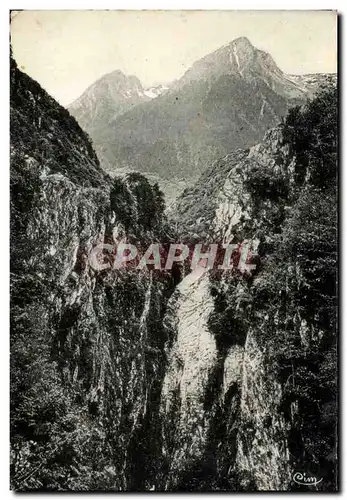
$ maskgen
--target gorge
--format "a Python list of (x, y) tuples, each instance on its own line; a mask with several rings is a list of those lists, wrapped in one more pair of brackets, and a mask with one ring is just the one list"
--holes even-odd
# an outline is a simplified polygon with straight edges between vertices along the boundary
[[(285, 78), (268, 56), (241, 39), (193, 66), (173, 88), (148, 102), (140, 103), (104, 127), (102, 158), (121, 168), (129, 161), (137, 171), (118, 175), (101, 166), (97, 155), (102, 141), (93, 143), (74, 118), (11, 60), (11, 486), (18, 491), (336, 491), (337, 373), (337, 192), (337, 88), (332, 81), (308, 96), (294, 81), (283, 84)], [(252, 270), (196, 269), (192, 272), (182, 263), (160, 271), (152, 266), (94, 269), (89, 259), (96, 245), (125, 243), (146, 249), (152, 244), (240, 244), (253, 241)], [(187, 162), (193, 166), (193, 182), (183, 190), (169, 210), (165, 212), (165, 198), (158, 186), (143, 175), (151, 169), (160, 176), (165, 168), (179, 170)], [(162, 127), (169, 100), (177, 94), (181, 106), (192, 103), (185, 116), (198, 121), (187, 152), (182, 144), (186, 123), (171, 136), (174, 127)], [(165, 152), (155, 166), (142, 150), (144, 142), (152, 148), (175, 143), (172, 157)], [(164, 135), (151, 143), (143, 120), (151, 120)], [(127, 145), (129, 128), (136, 135), (138, 127), (143, 135), (138, 149)], [(241, 113), (235, 111), (246, 88), (254, 100)], [(299, 473), (317, 477), (318, 482), (308, 486), (292, 480)], [(223, 119), (220, 114), (230, 87), (233, 101)], [(213, 125), (207, 127), (197, 119), (200, 105)], [(219, 122), (229, 134), (213, 144)], [(231, 72), (218, 74), (227, 56)], [(206, 157), (193, 157), (201, 145), (206, 146)], [(257, 107), (257, 126), (249, 119)]]

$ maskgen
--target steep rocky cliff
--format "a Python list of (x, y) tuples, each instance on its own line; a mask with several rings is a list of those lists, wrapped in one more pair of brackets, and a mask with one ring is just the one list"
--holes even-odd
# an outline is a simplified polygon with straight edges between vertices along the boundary
[(307, 490), (307, 484), (299, 484), (300, 474), (317, 478), (318, 484), (310, 488), (327, 491), (336, 489), (336, 250), (336, 89), (330, 87), (303, 109), (293, 109), (282, 126), (268, 132), (262, 143), (247, 150), (231, 153), (208, 169), (194, 187), (184, 191), (172, 213), (173, 221), (180, 224), (184, 242), (193, 235), (205, 241), (241, 242), (245, 239), (253, 240), (252, 272), (208, 271), (195, 277), (189, 275), (183, 279), (169, 303), (169, 330), (174, 332), (174, 342), (169, 348), (169, 365), (165, 376), (162, 395), (164, 454), (168, 462), (167, 488), (197, 490)]
[[(268, 132), (261, 143), (247, 150), (236, 150), (211, 166), (196, 185), (182, 194), (169, 223), (165, 218), (162, 193), (138, 173), (111, 180), (100, 167), (89, 140), (73, 118), (12, 62), (11, 75), (11, 484), (16, 490), (191, 490), (195, 491), (336, 490), (336, 90), (328, 89), (303, 109), (294, 108), (281, 126)], [(172, 228), (177, 226), (181, 241), (244, 243), (252, 239), (253, 250), (246, 268), (227, 270), (165, 271), (129, 268), (96, 270), (90, 261), (96, 244), (124, 241), (146, 247), (150, 243), (175, 241)], [(301, 486), (292, 479), (296, 473), (317, 477), (318, 485)], [(104, 253), (104, 264), (112, 263), (113, 255)]]
[(151, 436), (151, 455), (148, 459), (148, 424), (155, 426), (160, 387), (164, 366), (162, 316), (173, 285), (170, 276), (154, 276), (152, 271), (120, 270), (96, 271), (91, 264), (91, 254), (96, 245), (105, 242), (114, 244), (114, 237), (132, 242), (164, 240), (168, 230), (163, 215), (163, 201), (160, 194), (141, 176), (131, 175), (122, 180), (112, 180), (103, 173), (89, 140), (73, 118), (12, 62), (11, 73), (11, 390), (12, 485), (17, 489), (70, 489), (75, 490), (114, 489), (119, 490), (147, 486), (151, 476), (146, 473), (155, 450)]

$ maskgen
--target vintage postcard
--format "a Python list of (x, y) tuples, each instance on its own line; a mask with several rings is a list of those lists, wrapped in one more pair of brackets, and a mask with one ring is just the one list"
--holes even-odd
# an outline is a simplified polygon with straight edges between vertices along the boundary
[(337, 457), (338, 433), (337, 238), (338, 178), (337, 11), (206, 11), (28, 10), (11, 12), (10, 113), (11, 227), (11, 488), (16, 491), (261, 492), (334, 492), (339, 490)]

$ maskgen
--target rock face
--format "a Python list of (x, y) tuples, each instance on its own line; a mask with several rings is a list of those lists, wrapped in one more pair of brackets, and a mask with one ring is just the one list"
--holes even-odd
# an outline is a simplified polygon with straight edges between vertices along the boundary
[[(291, 156), (289, 145), (283, 142), (283, 136), (280, 128), (274, 128), (266, 132), (262, 142), (246, 150), (240, 149), (228, 154), (215, 162), (202, 174), (198, 182), (192, 187), (185, 190), (177, 200), (171, 211), (173, 221), (181, 224), (183, 234), (197, 234), (201, 237), (212, 241), (232, 241), (234, 235), (245, 235), (245, 229), (248, 229), (251, 216), (251, 195), (245, 186), (248, 173), (252, 168), (266, 168), (275, 173), (281, 170), (277, 164), (279, 156), (285, 158), (288, 162), (288, 176), (294, 167), (294, 160)], [(201, 203), (196, 203), (197, 198)]]
[[(215, 241), (236, 242), (251, 239), (255, 244), (253, 277), (246, 273), (242, 276), (225, 271), (207, 271), (194, 280), (186, 276), (169, 302), (168, 313), (176, 318), (166, 322), (174, 336), (162, 393), (165, 455), (169, 464), (167, 488), (190, 490), (280, 491), (304, 488), (293, 481), (295, 474), (308, 467), (311, 474), (324, 482), (327, 489), (336, 489), (333, 455), (336, 417), (330, 413), (336, 402), (336, 393), (323, 382), (331, 369), (336, 352), (334, 319), (322, 320), (329, 308), (322, 288), (315, 288), (315, 272), (325, 250), (330, 256), (324, 263), (326, 286), (333, 301), (336, 276), (329, 263), (334, 254), (335, 198), (336, 180), (325, 155), (325, 181), (315, 169), (321, 164), (317, 157), (307, 164), (301, 156), (304, 130), (298, 118), (295, 128), (298, 142), (287, 139), (293, 128), (292, 114), (285, 125), (269, 131), (261, 143), (247, 150), (239, 150), (224, 157), (204, 172), (196, 185), (183, 192), (172, 212), (173, 221), (181, 225), (184, 239), (198, 234), (207, 244)], [(321, 106), (322, 122), (326, 119), (336, 128), (335, 99), (328, 93), (302, 111), (304, 127), (311, 127), (312, 112), (316, 118), (316, 106)], [(329, 140), (319, 125), (315, 132), (334, 154), (329, 159), (336, 162), (334, 131)], [(304, 288), (318, 294), (306, 300)], [(312, 154), (311, 146), (305, 142), (305, 155)], [(311, 413), (314, 406), (318, 416), (313, 424)], [(301, 317), (301, 313), (309, 319), (310, 329)], [(320, 239), (323, 232), (327, 238), (324, 243)], [(317, 396), (320, 401), (321, 410), (316, 406)], [(315, 240), (315, 249), (307, 242)], [(331, 418), (329, 430), (324, 425)], [(334, 207), (332, 214), (328, 215), (329, 207)], [(188, 372), (190, 383), (185, 380)]]
[[(113, 181), (103, 172), (87, 137), (72, 117), (12, 63), (11, 76), (11, 242), (12, 303), (11, 308), (12, 442), (13, 446), (12, 483), (16, 489), (114, 489), (118, 490), (136, 488), (142, 474), (136, 468), (136, 460), (146, 455), (148, 421), (155, 425), (151, 415), (157, 411), (161, 377), (164, 365), (163, 356), (164, 339), (161, 324), (167, 298), (172, 287), (171, 279), (155, 276), (149, 271), (114, 270), (96, 271), (91, 264), (92, 250), (101, 243), (115, 244), (111, 235), (127, 234), (127, 238), (155, 240), (163, 227), (162, 208), (156, 206), (156, 215), (146, 222), (143, 212), (150, 213), (149, 200), (157, 201), (156, 194), (144, 177), (138, 176)], [(143, 481), (151, 481), (141, 463)]]
[[(201, 270), (195, 277), (193, 272), (184, 278), (169, 301), (168, 313), (175, 311), (176, 320), (167, 323), (174, 332), (174, 342), (169, 351), (169, 362), (162, 389), (162, 407), (164, 427), (164, 446), (166, 458), (170, 464), (167, 488), (209, 490), (213, 489), (266, 491), (273, 490), (287, 490), (291, 480), (292, 471), (290, 462), (288, 443), (289, 426), (281, 410), (282, 388), (267, 361), (266, 349), (251, 325), (240, 328), (234, 320), (229, 324), (227, 311), (237, 318), (243, 308), (242, 302), (249, 289), (242, 279), (232, 280), (224, 270), (217, 278), (214, 272)], [(246, 151), (240, 151), (223, 158), (204, 173), (197, 186), (183, 193), (176, 207), (176, 213), (183, 224), (188, 221), (183, 234), (204, 234), (205, 240), (231, 242), (235, 236), (256, 239), (257, 233), (250, 233), (250, 196), (244, 184), (247, 170), (252, 164), (265, 165), (271, 169), (275, 167), (274, 152), (281, 153), (289, 159), (289, 148), (282, 144), (282, 135), (280, 129), (269, 131), (262, 143)], [(212, 204), (206, 214), (202, 213), (204, 205), (200, 206), (200, 219), (195, 218), (196, 203), (190, 204), (191, 198), (204, 199), (200, 189), (210, 189), (209, 177), (214, 179), (215, 183), (208, 199)], [(227, 313), (220, 332), (216, 328), (216, 314)], [(233, 297), (224, 305), (225, 311), (218, 303), (217, 296), (229, 294)], [(257, 328), (261, 331), (267, 319), (259, 315)], [(203, 231), (208, 227), (210, 231), (208, 235)]]
[[(211, 165), (193, 187), (185, 190), (176, 204), (171, 222), (165, 219), (162, 193), (138, 173), (111, 179), (101, 168), (89, 140), (75, 120), (12, 62), (11, 79), (11, 479), (14, 490), (48, 490), (281, 491), (293, 490), (336, 491), (336, 153), (336, 91), (326, 90), (313, 103), (291, 112), (283, 125), (268, 131), (262, 141), (248, 149), (238, 149)], [(254, 269), (186, 271), (185, 267), (175, 273), (144, 268), (139, 270), (129, 268), (96, 270), (90, 261), (97, 244), (124, 241), (147, 247), (150, 242), (175, 242), (174, 225), (179, 225), (181, 242), (197, 237), (202, 243), (253, 241), (253, 251), (248, 260)], [(309, 487), (293, 482), (294, 473), (306, 473), (322, 481)], [(232, 52), (233, 64), (246, 71), (241, 54)], [(113, 262), (113, 253), (100, 256), (106, 265)]]
[[(190, 274), (182, 281), (169, 303), (168, 311), (171, 315), (171, 301), (175, 303), (175, 340), (169, 350), (167, 371), (164, 379), (161, 401), (164, 455), (167, 465), (166, 489), (200, 491), (219, 490), (250, 491), (286, 491), (290, 485), (292, 473), (288, 442), (289, 426), (281, 410), (282, 388), (267, 363), (266, 348), (260, 344), (256, 334), (250, 328), (245, 334), (243, 339), (239, 339), (240, 331), (225, 331), (224, 335), (231, 336), (227, 346), (223, 347), (210, 324), (215, 312), (215, 304), (211, 291), (211, 282), (207, 273), (193, 278)], [(238, 286), (236, 301), (242, 295), (242, 286)]]
[(212, 421), (210, 409), (205, 405), (206, 390), (217, 361), (216, 341), (208, 326), (208, 319), (213, 310), (213, 300), (208, 288), (208, 284), (201, 272), (195, 272), (185, 277), (178, 287), (172, 300), (175, 301), (175, 316), (177, 320), (175, 335), (175, 340), (168, 353), (169, 365), (164, 380), (162, 392), (163, 430), (164, 453), (169, 465), (168, 476), (165, 487), (169, 489), (178, 485), (181, 471), (187, 472), (194, 463), (201, 458), (205, 451)]

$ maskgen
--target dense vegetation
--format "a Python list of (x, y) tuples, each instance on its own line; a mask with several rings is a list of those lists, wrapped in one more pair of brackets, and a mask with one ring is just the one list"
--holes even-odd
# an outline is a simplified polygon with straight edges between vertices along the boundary
[[(326, 88), (310, 103), (302, 109), (294, 108), (284, 123), (284, 138), (289, 142), (296, 159), (293, 185), (288, 190), (287, 196), (292, 198), (292, 209), (284, 221), (282, 231), (275, 240), (274, 256), (265, 267), (269, 313), (273, 319), (278, 310), (278, 326), (269, 330), (271, 354), (275, 359), (284, 387), (284, 410), (289, 413), (295, 401), (296, 407), (292, 424), (291, 451), (295, 457), (295, 470), (307, 468), (315, 475), (323, 478), (322, 489), (332, 490), (336, 489), (337, 391), (337, 147), (337, 88)], [(259, 298), (255, 295), (255, 307), (262, 307), (261, 292)]]
[[(279, 154), (276, 169), (253, 166), (246, 171), (245, 186), (250, 194), (252, 218), (248, 224), (254, 226), (248, 228), (262, 240), (259, 249), (261, 262), (255, 275), (247, 280), (249, 286), (241, 286), (235, 276), (229, 277), (228, 291), (220, 291), (218, 275), (212, 282), (216, 305), (215, 313), (211, 318), (211, 326), (221, 347), (227, 347), (240, 340), (235, 337), (235, 330), (242, 337), (247, 329), (254, 329), (261, 344), (266, 346), (267, 362), (281, 382), (283, 389), (282, 411), (290, 424), (289, 442), (293, 471), (302, 471), (323, 479), (317, 489), (328, 491), (336, 490), (337, 392), (337, 142), (337, 88), (328, 87), (321, 90), (317, 97), (305, 106), (292, 109), (282, 124), (283, 144), (290, 147), (290, 162)], [(263, 325), (259, 320), (264, 317), (268, 319)], [(293, 489), (301, 489), (294, 482)]]
[(88, 266), (87, 258), (99, 237), (110, 238), (114, 227), (121, 227), (137, 242), (147, 242), (168, 233), (162, 194), (156, 185), (152, 186), (138, 173), (112, 181), (101, 169), (89, 139), (74, 119), (35, 82), (21, 72), (12, 60), (11, 73), (11, 396), (11, 487), (16, 490), (118, 490), (151, 487), (151, 462), (158, 454), (156, 449), (158, 433), (148, 430), (149, 422), (155, 427), (164, 367), (163, 345), (166, 339), (162, 327), (162, 319), (173, 284), (165, 275), (159, 279), (147, 272), (96, 272)]

